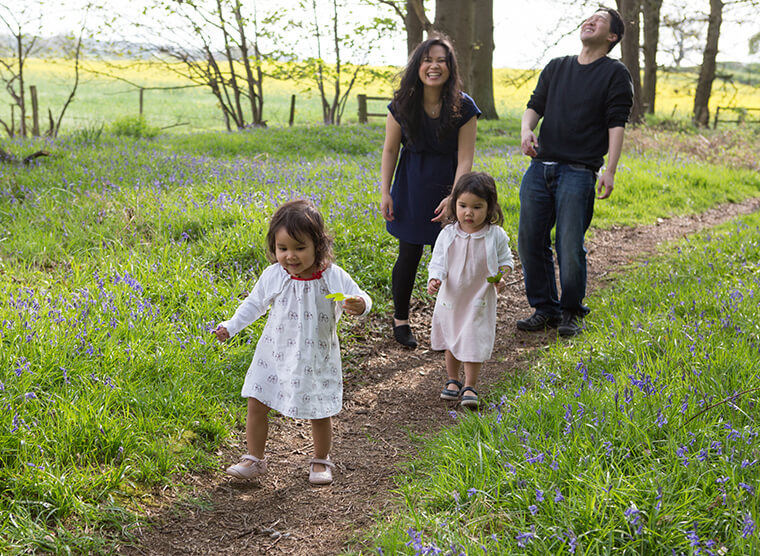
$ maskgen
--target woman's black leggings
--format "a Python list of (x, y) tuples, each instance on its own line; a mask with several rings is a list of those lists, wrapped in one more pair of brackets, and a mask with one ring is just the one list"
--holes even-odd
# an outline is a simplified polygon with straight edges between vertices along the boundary
[(399, 254), (392, 271), (392, 292), (394, 304), (394, 317), (398, 320), (407, 320), (409, 317), (409, 309), (411, 297), (414, 285), (418, 266), (423, 252), (424, 245), (420, 245), (412, 244), (399, 240)]

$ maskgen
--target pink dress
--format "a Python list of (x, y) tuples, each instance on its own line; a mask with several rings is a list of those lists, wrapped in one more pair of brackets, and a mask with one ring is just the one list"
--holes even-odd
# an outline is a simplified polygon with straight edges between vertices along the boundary
[(447, 278), (443, 281), (438, 293), (433, 317), (431, 335), (431, 347), (435, 350), (449, 350), (456, 359), (463, 362), (483, 362), (490, 359), (495, 339), (496, 311), (497, 296), (495, 286), (486, 280), (489, 275), (487, 261), (486, 240), (487, 226), (473, 234), (468, 234), (456, 226), (454, 231), (455, 236), (448, 249), (448, 267)]

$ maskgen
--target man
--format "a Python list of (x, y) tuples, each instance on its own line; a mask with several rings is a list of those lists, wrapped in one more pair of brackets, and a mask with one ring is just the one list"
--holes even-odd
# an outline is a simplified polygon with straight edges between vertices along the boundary
[[(530, 317), (517, 321), (518, 330), (535, 331), (557, 326), (560, 336), (573, 336), (581, 332), (582, 318), (590, 311), (583, 303), (586, 287), (586, 256), (584, 237), (592, 218), (598, 172), (598, 199), (606, 199), (612, 194), (615, 173), (621, 152), (625, 125), (633, 102), (633, 88), (630, 74), (622, 63), (606, 55), (623, 38), (624, 24), (618, 11), (608, 8), (601, 8), (581, 25), (580, 34), (582, 48), (579, 55), (554, 59), (544, 68), (522, 118), (521, 147), (523, 153), (533, 158), (521, 182), (518, 248), (528, 300), (535, 311)], [(560, 275), (561, 299), (558, 295), (551, 244), (551, 232), (556, 223), (555, 246)], [(539, 140), (533, 131), (542, 117)], [(606, 153), (609, 153), (606, 169), (600, 171)]]

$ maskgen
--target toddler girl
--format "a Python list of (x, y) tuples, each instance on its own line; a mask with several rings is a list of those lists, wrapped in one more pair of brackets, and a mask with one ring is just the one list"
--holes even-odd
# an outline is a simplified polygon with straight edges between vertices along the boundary
[[(336, 326), (343, 310), (352, 315), (365, 315), (371, 308), (371, 299), (342, 268), (332, 263), (332, 243), (324, 228), (323, 219), (313, 204), (304, 200), (293, 200), (280, 207), (272, 218), (267, 235), (269, 259), (274, 263), (263, 271), (252, 291), (240, 305), (231, 319), (220, 324), (214, 332), (218, 340), (223, 342), (259, 318), (271, 307), (243, 385), (242, 395), (248, 398), (246, 429), (247, 454), (236, 464), (225, 470), (228, 474), (241, 479), (249, 479), (263, 474), (268, 470), (264, 454), (268, 431), (268, 413), (271, 408), (287, 416), (311, 419), (314, 451), (310, 464), (309, 481), (313, 484), (331, 484), (333, 464), (329, 457), (332, 440), (331, 417), (340, 411), (342, 404), (342, 382), (341, 361)], [(345, 294), (342, 302), (327, 298), (330, 294)]]
[[(433, 350), (444, 350), (448, 379), (440, 396), (444, 400), (459, 400), (462, 406), (473, 408), (478, 407), (478, 395), (474, 388), (483, 362), (490, 358), (494, 344), (496, 319), (496, 295), (503, 285), (501, 277), (514, 266), (507, 235), (501, 227), (503, 216), (497, 197), (495, 182), (490, 175), (483, 173), (468, 173), (461, 176), (452, 190), (449, 201), (449, 211), (455, 218), (455, 222), (446, 226), (437, 239), (429, 266), (428, 294), (438, 293), (432, 322), (431, 345)], [(465, 375), (464, 385), (458, 378), (462, 361)]]

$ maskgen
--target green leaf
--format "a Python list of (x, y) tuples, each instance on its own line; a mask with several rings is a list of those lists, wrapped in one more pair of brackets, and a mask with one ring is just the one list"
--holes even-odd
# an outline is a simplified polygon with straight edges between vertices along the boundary
[(504, 274), (504, 272), (503, 271), (499, 271), (496, 275), (487, 277), (487, 281), (490, 283), (496, 283), (500, 281)]
[(340, 302), (342, 301), (350, 298), (350, 296), (346, 296), (345, 294), (338, 292), (324, 296), (328, 299), (335, 300), (336, 302)]

